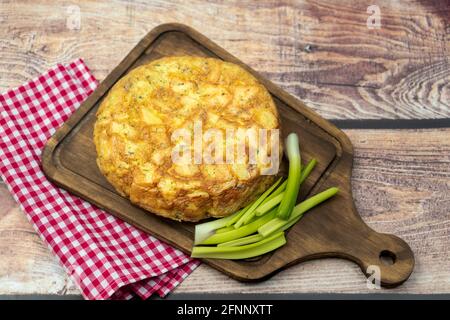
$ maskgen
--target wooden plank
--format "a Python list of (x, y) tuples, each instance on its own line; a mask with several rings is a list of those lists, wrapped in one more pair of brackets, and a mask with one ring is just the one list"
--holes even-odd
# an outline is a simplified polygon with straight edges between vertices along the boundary
[[(352, 183), (357, 207), (364, 220), (377, 231), (397, 234), (405, 239), (411, 246), (416, 256), (416, 267), (410, 279), (400, 287), (380, 292), (424, 293), (450, 293), (450, 215), (447, 209), (450, 201), (450, 139), (442, 139), (450, 135), (450, 129), (434, 129), (430, 130), (346, 130), (355, 147), (355, 160)], [(39, 239), (7, 191), (4, 184), (0, 185), (0, 294), (32, 294), (36, 293), (73, 294), (77, 292), (61, 268)], [(365, 278), (354, 263), (334, 259), (307, 262), (290, 268), (260, 284), (242, 284), (227, 277), (205, 265), (201, 266), (178, 287), (175, 292), (183, 293), (192, 292), (295, 292), (303, 293), (314, 292), (374, 292), (366, 288)]]
[(78, 4), (81, 15), (81, 30), (67, 29), (67, 20), (72, 18), (67, 5), (57, 4), (53, 1), (17, 1), (2, 3), (0, 10), (0, 89), (15, 86), (47, 69), (58, 62), (64, 62), (82, 56), (99, 79), (103, 79), (147, 32), (157, 25), (168, 22), (178, 22), (191, 25), (276, 83), (305, 102), (324, 117), (332, 119), (403, 118), (450, 118), (450, 68), (449, 57), (450, 35), (448, 23), (450, 8), (448, 0), (426, 1), (377, 1), (381, 11), (381, 29), (367, 29), (367, 1), (260, 1), (252, 3), (243, 1), (209, 2), (194, 0), (187, 3), (183, 0), (139, 2), (84, 1)]
[(78, 290), (60, 265), (28, 221), (25, 215), (14, 200), (3, 182), (0, 182), (0, 294), (43, 294), (60, 295), (78, 293)]

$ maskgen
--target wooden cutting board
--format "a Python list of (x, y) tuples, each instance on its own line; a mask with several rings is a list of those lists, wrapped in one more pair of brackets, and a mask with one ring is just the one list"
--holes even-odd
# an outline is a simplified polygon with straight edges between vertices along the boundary
[(178, 24), (164, 24), (150, 31), (115, 69), (107, 77), (93, 93), (47, 143), (42, 158), (44, 172), (51, 181), (118, 217), (187, 253), (192, 249), (194, 224), (177, 222), (159, 217), (135, 206), (117, 193), (101, 174), (95, 162), (96, 154), (93, 138), (93, 129), (96, 111), (102, 99), (119, 79), (135, 67), (165, 56), (184, 55), (215, 57), (238, 64), (256, 76), (266, 87), (273, 96), (281, 117), (283, 138), (290, 132), (297, 132), (300, 138), (300, 148), (305, 162), (315, 156), (319, 163), (301, 190), (299, 200), (333, 186), (340, 187), (340, 193), (332, 199), (308, 212), (287, 234), (287, 244), (281, 248), (260, 258), (240, 261), (205, 259), (204, 262), (236, 279), (244, 281), (261, 280), (286, 267), (306, 260), (329, 257), (338, 257), (348, 259), (357, 263), (365, 274), (375, 276), (379, 273), (381, 285), (387, 287), (397, 286), (409, 278), (414, 266), (414, 256), (408, 244), (394, 235), (377, 233), (366, 225), (360, 217), (354, 205), (351, 192), (351, 177), (353, 150), (351, 142), (342, 131), (306, 107), (303, 103), (272, 83), (204, 36), (186, 26)]

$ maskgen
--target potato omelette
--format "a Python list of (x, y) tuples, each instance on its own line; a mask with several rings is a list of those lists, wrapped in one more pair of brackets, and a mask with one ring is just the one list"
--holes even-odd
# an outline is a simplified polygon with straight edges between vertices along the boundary
[[(129, 198), (131, 202), (155, 214), (180, 221), (196, 221), (210, 217), (223, 217), (235, 212), (252, 201), (274, 182), (276, 176), (262, 174), (265, 162), (250, 163), (248, 153), (243, 163), (231, 162), (218, 163), (194, 162), (182, 164), (173, 162), (173, 149), (180, 142), (173, 139), (174, 133), (182, 128), (193, 135), (195, 123), (200, 123), (204, 132), (213, 129), (223, 133), (222, 147), (237, 137), (226, 137), (226, 130), (242, 128), (267, 129), (280, 129), (280, 124), (277, 109), (267, 89), (251, 74), (236, 64), (212, 58), (182, 56), (161, 58), (135, 68), (118, 81), (103, 100), (97, 112), (97, 118), (94, 129), (94, 141), (97, 152), (97, 163), (103, 175), (121, 195)], [(196, 152), (191, 144), (185, 150)], [(278, 143), (280, 152), (282, 143)], [(232, 151), (237, 155), (238, 149)]]

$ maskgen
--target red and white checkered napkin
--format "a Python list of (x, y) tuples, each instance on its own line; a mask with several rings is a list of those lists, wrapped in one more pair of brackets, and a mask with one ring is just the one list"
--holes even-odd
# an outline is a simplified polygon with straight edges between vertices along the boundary
[(3, 180), (31, 223), (77, 284), (85, 298), (92, 299), (119, 298), (124, 299), (137, 295), (144, 299), (155, 293), (163, 297), (185, 278), (199, 263), (181, 252), (84, 201), (55, 186), (47, 180), (42, 171), (40, 156), (45, 143), (97, 86), (97, 82), (81, 59), (66, 65), (59, 65), (33, 80), (17, 88), (0, 95), (0, 172)]

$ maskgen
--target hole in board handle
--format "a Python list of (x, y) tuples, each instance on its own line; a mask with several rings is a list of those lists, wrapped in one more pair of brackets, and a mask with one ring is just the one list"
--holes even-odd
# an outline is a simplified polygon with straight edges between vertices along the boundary
[(395, 264), (397, 256), (392, 252), (388, 250), (384, 250), (380, 252), (379, 258), (381, 262), (385, 265), (391, 265)]

